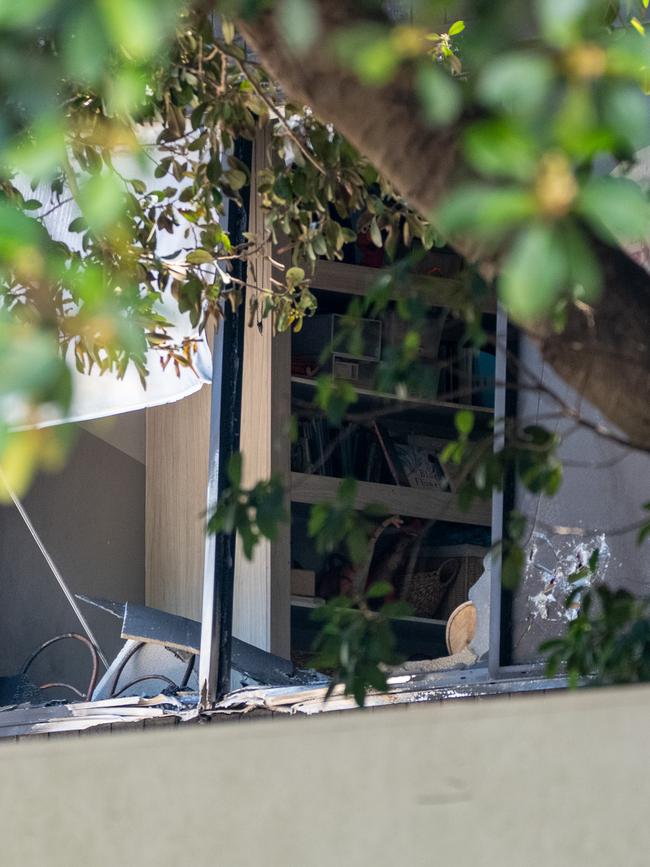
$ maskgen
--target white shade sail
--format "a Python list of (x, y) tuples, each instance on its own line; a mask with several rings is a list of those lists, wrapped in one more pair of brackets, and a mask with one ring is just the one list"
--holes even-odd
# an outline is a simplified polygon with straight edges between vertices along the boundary
[[(68, 413), (64, 417), (55, 411), (49, 416), (45, 408), (42, 419), (34, 426), (41, 427), (72, 422), (81, 422), (174, 402), (195, 393), (206, 383), (212, 382), (212, 358), (205, 334), (201, 334), (191, 325), (189, 315), (180, 313), (177, 303), (170, 293), (166, 293), (156, 309), (173, 325), (167, 330), (171, 340), (180, 343), (187, 337), (196, 341), (197, 351), (193, 359), (194, 369), (182, 367), (177, 371), (171, 362), (164, 370), (161, 364), (161, 353), (153, 348), (147, 352), (146, 365), (149, 371), (144, 388), (135, 366), (129, 365), (123, 378), (111, 371), (101, 374), (96, 367), (89, 373), (79, 373), (75, 367), (74, 349), (71, 345), (67, 358), (72, 378), (72, 398)], [(80, 213), (73, 200), (63, 202), (43, 220), (52, 237), (74, 249), (80, 249), (80, 235), (68, 232), (68, 226)], [(171, 255), (185, 243), (180, 227), (175, 233), (160, 233), (157, 252), (162, 256)], [(43, 184), (33, 191), (27, 181), (16, 180), (15, 184), (26, 198), (37, 198), (44, 203), (43, 211), (51, 209), (49, 184)], [(20, 410), (16, 406), (15, 427), (23, 427)], [(149, 181), (153, 184), (167, 184), (167, 179)]]

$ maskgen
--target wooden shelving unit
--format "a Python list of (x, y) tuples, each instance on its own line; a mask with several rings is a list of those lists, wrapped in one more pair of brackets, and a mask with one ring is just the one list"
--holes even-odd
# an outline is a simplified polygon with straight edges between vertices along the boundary
[[(373, 505), (380, 505), (386, 514), (476, 528), (490, 527), (492, 502), (477, 502), (467, 511), (460, 510), (456, 493), (435, 488), (422, 488), (371, 481), (357, 480), (354, 507), (360, 509)], [(469, 410), (475, 413), (477, 430), (487, 431), (494, 417), (493, 407), (409, 394), (397, 395), (353, 383), (357, 397), (346, 416), (349, 421), (376, 414), (391, 419), (395, 427), (412, 425), (433, 440), (439, 428), (453, 431), (453, 415), (460, 410)], [(435, 656), (445, 654), (445, 620), (414, 616), (397, 619), (394, 624), (398, 645), (405, 655)], [(340, 295), (364, 295), (382, 275), (378, 269), (338, 263), (318, 262), (313, 284), (316, 291)], [(341, 482), (340, 478), (317, 473), (292, 471), (290, 475), (291, 504), (302, 505), (335, 502)], [(311, 623), (310, 612), (323, 604), (323, 600), (292, 596), (290, 600), (292, 633), (300, 649), (307, 650), (316, 634), (317, 626)], [(460, 281), (415, 276), (420, 293), (424, 287), (433, 306), (448, 306), (462, 289)], [(308, 417), (319, 412), (312, 406), (317, 384), (314, 378), (293, 374), (291, 378), (292, 411)], [(494, 312), (488, 305), (485, 312)]]
[[(309, 377), (291, 374), (291, 334), (273, 336), (270, 323), (262, 329), (247, 328), (244, 348), (241, 435), (245, 486), (275, 474), (285, 481), (288, 511), (294, 505), (294, 530), (304, 519), (304, 506), (319, 502), (331, 502), (336, 498), (341, 478), (291, 471), (290, 419), (294, 410), (303, 413), (305, 418), (319, 411), (308, 406), (313, 402), (315, 383)], [(292, 565), (315, 569), (292, 552), (292, 525), (284, 524), (275, 540), (263, 540), (256, 548), (253, 560), (248, 562), (237, 548), (234, 631), (237, 636), (286, 657), (290, 654), (291, 635), (300, 614), (302, 630), (307, 624), (309, 604), (291, 597), (290, 574)], [(478, 503), (466, 512), (460, 511), (455, 493), (435, 488), (419, 488), (383, 483), (388, 481), (382, 473), (382, 482), (357, 481), (355, 507), (379, 504), (391, 515), (467, 526), (470, 533), (476, 528), (491, 526), (491, 503)], [(487, 430), (494, 415), (489, 407), (436, 398), (392, 394), (358, 386), (358, 399), (349, 414), (378, 411), (384, 417), (389, 415), (395, 425), (413, 429), (416, 434), (444, 438), (445, 431), (453, 432), (453, 414), (462, 408), (474, 411), (478, 429)], [(381, 269), (349, 264), (318, 261), (311, 286), (320, 293), (332, 293), (324, 307), (339, 308), (345, 305), (345, 296), (365, 295), (382, 277)], [(415, 274), (395, 288), (394, 299), (415, 292), (433, 306), (450, 307), (464, 294), (463, 281)], [(433, 644), (444, 654), (444, 622), (410, 617), (399, 624), (404, 638), (411, 628), (422, 653)], [(271, 249), (263, 249), (250, 273), (263, 290), (270, 278), (268, 259)], [(251, 197), (251, 230), (260, 230), (263, 219), (254, 188)], [(265, 139), (255, 145), (253, 175), (264, 165)], [(494, 305), (490, 301), (483, 307), (485, 313), (494, 313)]]
[[(293, 412), (318, 413), (312, 406), (316, 382), (307, 376), (291, 374), (291, 338), (287, 333), (271, 339), (270, 329), (247, 329), (245, 350), (242, 419), (242, 448), (246, 483), (278, 473), (285, 479), (289, 507), (335, 501), (342, 479), (330, 476), (291, 471), (289, 420)], [(290, 635), (299, 619), (301, 635), (307, 628), (307, 601), (291, 598), (289, 576), (292, 563), (291, 524), (283, 525), (276, 540), (261, 542), (251, 563), (238, 556), (235, 602), (235, 631), (239, 636), (282, 655), (290, 654)], [(421, 488), (358, 480), (354, 507), (381, 505), (388, 514), (472, 527), (489, 527), (491, 522), (491, 502), (476, 502), (466, 513), (459, 508), (455, 493), (434, 488)], [(477, 427), (486, 431), (495, 414), (490, 407), (435, 398), (392, 394), (361, 386), (354, 386), (358, 397), (349, 415), (377, 412), (384, 417), (388, 414), (396, 423), (410, 424), (439, 435), (435, 427), (453, 428), (454, 413), (465, 408), (475, 413)], [(318, 262), (312, 286), (320, 292), (341, 295), (364, 295), (382, 275), (379, 269), (340, 263)], [(408, 628), (413, 628), (416, 645), (422, 649), (430, 638), (439, 645), (445, 621), (430, 621), (426, 618), (408, 618), (400, 624), (402, 640), (408, 639)], [(431, 305), (446, 306), (461, 289), (460, 281), (415, 276), (419, 287), (426, 282)]]

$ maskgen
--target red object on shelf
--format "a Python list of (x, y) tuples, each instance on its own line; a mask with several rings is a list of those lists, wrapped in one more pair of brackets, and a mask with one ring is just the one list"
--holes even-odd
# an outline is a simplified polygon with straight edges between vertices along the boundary
[(384, 264), (384, 251), (383, 247), (377, 247), (372, 240), (369, 232), (364, 230), (358, 233), (356, 243), (360, 259), (359, 264), (368, 267), (381, 268)]

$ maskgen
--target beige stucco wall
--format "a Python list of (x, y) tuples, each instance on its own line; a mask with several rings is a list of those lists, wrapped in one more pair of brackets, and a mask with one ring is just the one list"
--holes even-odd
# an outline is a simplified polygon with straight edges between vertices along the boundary
[[(81, 429), (76, 443), (61, 472), (40, 474), (24, 499), (25, 508), (42, 540), (72, 592), (114, 600), (144, 602), (145, 466), (123, 450)], [(11, 504), (0, 506), (0, 676), (17, 674), (25, 660), (41, 643), (60, 633), (83, 630), (16, 509)], [(67, 681), (83, 690), (87, 685), (92, 663), (86, 650), (76, 642), (64, 642), (47, 650), (29, 672), (35, 683)], [(122, 645), (118, 620), (86, 605), (83, 611), (104, 653), (111, 660)], [(48, 697), (71, 698), (68, 690), (49, 690)]]
[(0, 747), (0, 846), (2, 866), (163, 865), (200, 863), (231, 867), (240, 865), (343, 866), (452, 865), (456, 867), (535, 867), (647, 865), (649, 861), (650, 751), (647, 744), (650, 687), (411, 706), (407, 709), (342, 714), (306, 719), (203, 725), (148, 732), (21, 742)]

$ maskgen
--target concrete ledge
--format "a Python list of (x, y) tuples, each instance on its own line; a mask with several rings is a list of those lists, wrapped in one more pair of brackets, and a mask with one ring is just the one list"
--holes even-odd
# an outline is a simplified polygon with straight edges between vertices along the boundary
[(418, 865), (451, 864), (455, 867), (534, 867), (648, 865), (649, 859), (650, 750), (648, 746), (650, 687), (631, 687), (477, 702), (446, 702), (411, 706), (408, 712), (336, 714), (296, 720), (290, 726), (274, 720), (244, 726), (198, 725), (111, 737), (64, 739), (57, 741), (27, 740), (0, 753), (0, 813), (3, 865), (156, 865), (206, 863), (227, 867), (257, 864), (297, 867), (316, 865)]

